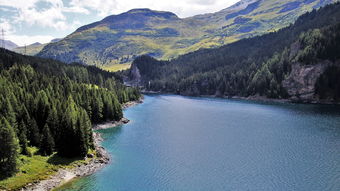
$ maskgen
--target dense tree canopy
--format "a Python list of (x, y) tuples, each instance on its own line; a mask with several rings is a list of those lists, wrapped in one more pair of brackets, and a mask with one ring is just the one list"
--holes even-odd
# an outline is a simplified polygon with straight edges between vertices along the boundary
[[(110, 120), (118, 120), (122, 118), (122, 111), (121, 104), (133, 100), (139, 99), (140, 95), (137, 89), (124, 87), (121, 83), (121, 79), (117, 78), (115, 74), (104, 71), (97, 68), (74, 64), (68, 65), (56, 61), (32, 57), (23, 56), (0, 48), (0, 117), (1, 121), (0, 128), (0, 166), (1, 174), (8, 171), (11, 168), (15, 169), (15, 160), (18, 153), (29, 155), (28, 146), (35, 146), (39, 148), (39, 152), (43, 155), (49, 155), (56, 151), (59, 155), (68, 157), (79, 156), (85, 156), (89, 150), (93, 148), (92, 127), (92, 123), (98, 123)], [(20, 150), (16, 147), (20, 144)]]

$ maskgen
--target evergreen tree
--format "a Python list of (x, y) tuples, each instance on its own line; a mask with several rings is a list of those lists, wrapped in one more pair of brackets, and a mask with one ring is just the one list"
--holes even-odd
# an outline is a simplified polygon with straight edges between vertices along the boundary
[(19, 142), (21, 149), (21, 154), (28, 155), (30, 154), (28, 150), (28, 142), (26, 134), (27, 132), (26, 126), (24, 122), (22, 120), (19, 124), (18, 128), (19, 130)]
[(11, 127), (9, 122), (3, 117), (0, 120), (0, 176), (9, 176), (16, 172), (17, 167), (17, 163), (16, 161), (18, 154), (18, 142), (15, 135), (14, 129)]
[(53, 153), (54, 147), (54, 141), (52, 136), (50, 132), (50, 130), (48, 124), (45, 124), (44, 129), (43, 127), (42, 135), (40, 143), (40, 153), (45, 156), (50, 155)]
[(30, 143), (30, 145), (35, 146), (39, 146), (40, 144), (40, 136), (39, 129), (37, 125), (36, 121), (33, 117), (32, 119), (30, 119), (29, 125), (27, 129), (28, 129), (29, 132), (28, 132)]

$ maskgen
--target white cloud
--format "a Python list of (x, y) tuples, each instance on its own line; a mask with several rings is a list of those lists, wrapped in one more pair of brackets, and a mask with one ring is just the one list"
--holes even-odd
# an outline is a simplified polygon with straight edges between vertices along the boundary
[(47, 35), (34, 35), (30, 36), (26, 35), (15, 35), (11, 34), (13, 35), (6, 36), (6, 40), (9, 40), (15, 43), (20, 46), (23, 46), (32, 44), (36, 42), (44, 43), (48, 43), (49, 42), (53, 39), (55, 38), (55, 37)]
[(81, 7), (64, 7), (62, 11), (64, 12), (77, 13), (90, 14), (90, 11), (88, 9)]
[(25, 2), (24, 2), (21, 0), (0, 0), (0, 5), (4, 6), (13, 7), (19, 9), (27, 7), (28, 8), (32, 7), (37, 1), (38, 3), (38, 0), (25, 0)]
[(82, 8), (87, 9), (98, 12), (101, 17), (113, 14), (118, 14), (129, 10), (135, 8), (149, 8), (157, 10), (161, 10), (170, 11), (175, 13), (181, 17), (186, 17), (204, 13), (215, 12), (225, 8), (239, 1), (240, 0), (99, 0), (95, 1), (91, 0), (71, 0), (70, 5), (74, 7)]
[(117, 10), (117, 4), (116, 0), (94, 0), (96, 1), (90, 0), (71, 0), (70, 5), (75, 8), (79, 9), (80, 8), (87, 9), (91, 9), (92, 11), (96, 11), (98, 12), (100, 16), (105, 16), (113, 12), (115, 11), (113, 10)]
[[(67, 18), (64, 16), (64, 12), (81, 13), (87, 14), (89, 13), (87, 9), (79, 7), (64, 7), (62, 0), (25, 0), (25, 3), (22, 2), (22, 0), (0, 0), (0, 5), (10, 7), (17, 9), (18, 16), (14, 16), (13, 22), (18, 24), (22, 23), (26, 23), (32, 26), (35, 25), (46, 27), (54, 28), (60, 31), (66, 30), (74, 26), (73, 23), (69, 23)], [(38, 3), (47, 3), (48, 7), (41, 8)]]
[(5, 31), (5, 32), (10, 34), (14, 32), (15, 32), (15, 30), (12, 26), (8, 20), (4, 19), (0, 19), (0, 29)]
[[(19, 15), (16, 19), (17, 22), (24, 22), (30, 25), (39, 25), (45, 27), (50, 27), (55, 28), (59, 30), (63, 30), (66, 25), (65, 20), (66, 22), (66, 18), (61, 12), (60, 8), (56, 7), (51, 7), (53, 8), (46, 9), (42, 11), (39, 11), (34, 8), (31, 8), (27, 9), (27, 8), (19, 10)], [(65, 23), (62, 25), (64, 26), (58, 25), (55, 24), (61, 22)]]

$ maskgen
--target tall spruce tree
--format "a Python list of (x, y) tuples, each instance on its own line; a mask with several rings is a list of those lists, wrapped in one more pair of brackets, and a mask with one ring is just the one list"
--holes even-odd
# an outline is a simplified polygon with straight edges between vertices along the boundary
[(17, 167), (17, 163), (16, 161), (18, 154), (18, 149), (19, 149), (18, 145), (18, 141), (15, 135), (15, 133), (13, 127), (11, 127), (10, 123), (3, 117), (1, 117), (0, 122), (0, 176), (9, 176), (16, 172)]
[(40, 153), (43, 155), (48, 156), (46, 155), (51, 155), (53, 152), (55, 144), (52, 136), (50, 132), (50, 130), (48, 124), (45, 124), (44, 128), (43, 129), (40, 144)]

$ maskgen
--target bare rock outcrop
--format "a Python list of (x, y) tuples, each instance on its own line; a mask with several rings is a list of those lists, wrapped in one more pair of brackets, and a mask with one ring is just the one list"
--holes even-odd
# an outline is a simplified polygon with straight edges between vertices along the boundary
[(282, 83), (283, 86), (287, 91), (289, 95), (293, 101), (312, 102), (318, 99), (315, 96), (315, 85), (317, 81), (321, 74), (325, 71), (327, 67), (331, 66), (334, 63), (327, 61), (323, 61), (319, 63), (311, 65), (304, 65), (300, 63), (296, 63), (292, 64), (292, 70), (290, 74)]

